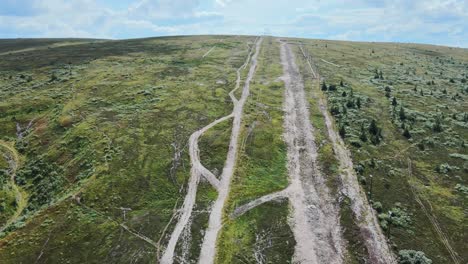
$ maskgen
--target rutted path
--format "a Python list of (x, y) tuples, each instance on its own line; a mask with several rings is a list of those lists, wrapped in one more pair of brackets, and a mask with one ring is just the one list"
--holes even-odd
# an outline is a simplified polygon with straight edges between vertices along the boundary
[(235, 209), (231, 216), (233, 218), (240, 216), (249, 210), (266, 202), (279, 199), (288, 198), (292, 207), (292, 212), (290, 223), (296, 242), (295, 252), (293, 258), (293, 263), (343, 263), (343, 253), (344, 243), (340, 225), (337, 205), (330, 194), (324, 178), (318, 167), (317, 160), (317, 149), (309, 112), (304, 89), (304, 84), (295, 61), (294, 55), (287, 42), (282, 42), (281, 49), (281, 58), (284, 74), (282, 78), (286, 85), (284, 104), (285, 115), (284, 122), (284, 137), (287, 146), (288, 170), (290, 185), (284, 190), (263, 196)]
[(288, 166), (288, 173), (290, 178), (289, 195), (292, 211), (291, 225), (296, 241), (294, 261), (300, 263), (343, 263), (343, 242), (337, 207), (332, 198), (326, 185), (325, 180), (317, 165), (317, 149), (314, 136), (304, 89), (304, 84), (295, 61), (294, 55), (289, 45), (283, 41), (281, 48), (281, 58), (284, 73), (283, 78), (286, 87), (284, 104), (285, 112), (284, 135), (287, 146)]
[[(347, 196), (351, 201), (351, 208), (353, 212), (355, 220), (359, 228), (369, 255), (370, 263), (381, 264), (385, 264), (396, 263), (395, 258), (380, 227), (373, 210), (368, 202), (365, 194), (362, 190), (358, 182), (357, 177), (353, 168), (353, 164), (350, 153), (343, 141), (334, 128), (332, 120), (327, 108), (327, 104), (323, 97), (320, 97), (318, 102), (321, 113), (324, 117), (329, 137), (332, 143), (334, 152), (339, 161), (341, 174), (340, 175), (341, 184), (343, 194)], [(311, 67), (311, 71), (316, 79), (320, 81), (320, 77)], [(304, 52), (304, 56), (310, 65), (309, 59)], [(319, 89), (318, 84), (314, 89)]]
[[(225, 117), (219, 118), (191, 135), (189, 141), (189, 153), (191, 161), (191, 176), (189, 180), (187, 193), (185, 197), (183, 205), (181, 209), (181, 214), (175, 227), (172, 233), (168, 244), (160, 260), (161, 264), (169, 264), (173, 263), (175, 248), (183, 231), (190, 219), (196, 198), (197, 189), (201, 176), (205, 177), (219, 193), (217, 203), (220, 199), (220, 197), (224, 197), (220, 208), (215, 210), (216, 202), (210, 217), (210, 227), (211, 225), (211, 219), (215, 218), (215, 214), (219, 211), (219, 223), (221, 219), (222, 208), (227, 195), (235, 161), (237, 146), (237, 140), (239, 131), (243, 105), (249, 92), (249, 83), (255, 69), (255, 67), (251, 67), (242, 95), (241, 101), (235, 98), (234, 93), (240, 86), (241, 80), (241, 72), (249, 63), (252, 53), (253, 48), (249, 52), (248, 56), (245, 62), (237, 71), (236, 87), (229, 93), (234, 105), (233, 112)], [(216, 178), (212, 173), (201, 164), (199, 155), (198, 140), (200, 136), (209, 129), (220, 123), (234, 117), (230, 146), (226, 162), (221, 177), (221, 181)], [(213, 252), (206, 251), (205, 257), (212, 255), (212, 262), (215, 254), (214, 247), (217, 235), (216, 231), (213, 248), (209, 243), (209, 248), (212, 248)], [(256, 50), (252, 65), (256, 64), (256, 59), (261, 43), (261, 38), (256, 45)], [(206, 240), (206, 236), (203, 244), (211, 242), (213, 240)], [(233, 138), (235, 138), (235, 144), (233, 148)], [(228, 173), (227, 167), (230, 171), (230, 176)], [(207, 262), (202, 262), (200, 258), (200, 263), (209, 263)], [(238, 127), (235, 131), (236, 123)]]
[(248, 211), (264, 203), (271, 201), (279, 200), (281, 199), (288, 198), (291, 193), (289, 187), (285, 189), (284, 190), (269, 194), (263, 196), (248, 203), (241, 206), (237, 207), (231, 215), (231, 218), (236, 218), (242, 215)]
[[(217, 200), (215, 202), (212, 208), (209, 219), (208, 227), (206, 231), (201, 249), (199, 263), (202, 264), (210, 264), (214, 262), (216, 251), (216, 241), (219, 232), (222, 226), (222, 217), (224, 205), (228, 195), (232, 176), (234, 171), (234, 167), (236, 162), (238, 145), (238, 140), (241, 126), (243, 107), (250, 93), (250, 83), (255, 73), (257, 65), (257, 60), (261, 45), (263, 39), (259, 39), (256, 43), (255, 55), (253, 55), (251, 64), (242, 92), (241, 98), (238, 100), (234, 100), (233, 119), (234, 117), (228, 153), (226, 161), (221, 175), (220, 186)], [(238, 84), (240, 81), (240, 76), (238, 71)], [(233, 91), (229, 94), (234, 98)]]
[(18, 153), (14, 147), (9, 144), (5, 142), (0, 140), (0, 149), (4, 149), (7, 153), (3, 154), (9, 164), (10, 183), (15, 193), (17, 207), (15, 212), (5, 224), (0, 228), (0, 232), (4, 231), (8, 227), (17, 220), (23, 211), (27, 204), (27, 195), (25, 191), (20, 187), (16, 184), (16, 180), (15, 179), (17, 170), (20, 164), (20, 158)]
[(211, 54), (211, 51), (215, 49), (216, 46), (214, 46), (206, 52), (202, 57), (203, 58), (205, 58), (210, 52)]

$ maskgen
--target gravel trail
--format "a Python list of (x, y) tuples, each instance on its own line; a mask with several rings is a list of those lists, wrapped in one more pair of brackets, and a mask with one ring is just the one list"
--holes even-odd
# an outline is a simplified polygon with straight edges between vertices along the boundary
[(324, 178), (317, 165), (317, 149), (313, 132), (314, 130), (310, 121), (309, 106), (305, 96), (303, 80), (296, 65), (294, 55), (290, 47), (286, 42), (282, 42), (281, 49), (281, 58), (284, 74), (282, 78), (286, 86), (284, 106), (285, 111), (284, 136), (287, 145), (288, 171), (290, 182), (289, 190), (292, 209), (290, 224), (296, 240), (296, 246), (293, 261), (299, 263), (343, 263), (343, 250), (344, 244), (339, 220), (338, 209), (330, 194)]
[[(321, 112), (324, 117), (329, 139), (332, 143), (335, 155), (339, 162), (340, 166), (340, 177), (342, 192), (345, 195), (351, 200), (351, 208), (354, 215), (355, 221), (359, 228), (369, 255), (369, 262), (375, 264), (391, 264), (396, 263), (395, 258), (382, 231), (372, 208), (369, 203), (365, 194), (360, 187), (356, 173), (355, 173), (351, 156), (343, 141), (334, 128), (332, 119), (327, 109), (327, 104), (324, 98), (320, 96), (318, 104)], [(308, 57), (304, 54), (304, 56), (309, 64), (312, 73), (316, 79), (320, 80), (319, 74), (313, 70)], [(313, 89), (320, 89), (318, 85)]]

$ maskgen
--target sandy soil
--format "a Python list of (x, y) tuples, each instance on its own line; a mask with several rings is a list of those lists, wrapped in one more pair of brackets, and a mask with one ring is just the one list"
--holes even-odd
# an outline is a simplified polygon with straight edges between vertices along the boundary
[[(325, 119), (326, 126), (328, 131), (328, 135), (332, 143), (334, 152), (339, 161), (341, 174), (340, 175), (342, 193), (348, 197), (351, 201), (351, 208), (354, 214), (355, 221), (359, 228), (363, 238), (364, 242), (369, 253), (369, 259), (371, 263), (397, 263), (394, 256), (379, 225), (377, 218), (367, 200), (365, 193), (361, 190), (356, 173), (353, 168), (353, 164), (350, 153), (343, 141), (334, 128), (332, 119), (327, 109), (327, 103), (323, 98), (319, 98), (319, 106), (320, 110)], [(316, 76), (320, 79), (318, 75)]]
[(303, 80), (296, 65), (294, 55), (289, 45), (283, 41), (281, 48), (281, 58), (284, 72), (283, 79), (286, 86), (284, 106), (285, 110), (284, 136), (288, 150), (288, 171), (291, 183), (289, 187), (292, 214), (290, 222), (296, 241), (294, 261), (298, 263), (343, 263), (343, 242), (337, 207), (332, 198), (326, 185), (325, 180), (317, 165), (317, 149), (313, 132), (314, 130), (310, 121), (309, 107), (305, 96)]

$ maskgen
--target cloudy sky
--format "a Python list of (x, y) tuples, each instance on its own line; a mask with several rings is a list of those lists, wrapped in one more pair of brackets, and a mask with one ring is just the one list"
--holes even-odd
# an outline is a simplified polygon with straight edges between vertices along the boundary
[(348, 40), (413, 42), (468, 47), (468, 0), (287, 0), (0, 0), (0, 38), (37, 37), (81, 37), (117, 39), (172, 35), (211, 34), (266, 34), (270, 35)]

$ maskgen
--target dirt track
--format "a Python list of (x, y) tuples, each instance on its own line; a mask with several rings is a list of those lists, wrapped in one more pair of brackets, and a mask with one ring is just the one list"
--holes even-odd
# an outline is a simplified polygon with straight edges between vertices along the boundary
[(263, 39), (259, 39), (256, 43), (255, 55), (253, 55), (251, 65), (243, 88), (241, 97), (238, 101), (234, 101), (234, 108), (233, 113), (234, 117), (228, 153), (226, 161), (221, 175), (221, 179), (218, 197), (213, 206), (210, 214), (208, 226), (204, 238), (201, 250), (199, 262), (201, 264), (210, 264), (214, 262), (216, 251), (216, 242), (218, 234), (222, 226), (222, 217), (224, 205), (229, 192), (231, 180), (236, 162), (238, 145), (238, 140), (241, 126), (243, 107), (249, 95), (250, 83), (255, 73), (257, 65), (257, 60), (261, 45)]
[[(338, 213), (340, 209), (332, 197), (317, 164), (317, 149), (313, 133), (314, 129), (310, 121), (309, 107), (304, 90), (304, 82), (296, 64), (294, 55), (288, 43), (283, 42), (281, 46), (281, 58), (284, 74), (282, 78), (286, 85), (284, 104), (285, 117), (284, 126), (284, 137), (287, 145), (288, 169), (290, 184), (285, 190), (261, 197), (236, 209), (231, 217), (236, 217), (261, 204), (276, 199), (289, 198), (292, 208), (290, 222), (296, 241), (296, 246), (293, 261), (299, 263), (343, 263), (345, 243), (343, 238)], [(240, 72), (248, 65), (252, 50), (244, 64), (237, 71), (236, 86), (229, 94), (234, 104), (233, 112), (229, 115), (216, 120), (191, 135), (189, 144), (192, 167), (187, 194), (181, 210), (181, 214), (160, 263), (172, 263), (176, 244), (190, 219), (195, 200), (198, 183), (203, 175), (218, 191), (218, 197), (212, 208), (209, 219), (209, 225), (205, 233), (199, 260), (199, 264), (214, 263), (216, 252), (216, 241), (222, 225), (223, 208), (227, 198), (236, 160), (238, 141), (242, 118), (243, 107), (249, 94), (249, 86), (255, 72), (261, 43), (261, 38), (256, 44), (255, 52), (239, 101), (233, 94), (240, 86)], [(358, 183), (349, 152), (335, 130), (324, 99), (320, 98), (319, 103), (336, 156), (340, 163), (342, 188), (342, 193), (350, 198), (352, 210), (368, 251), (370, 263), (397, 263), (378, 224), (377, 220)], [(233, 124), (226, 162), (219, 180), (201, 164), (199, 156), (198, 139), (203, 133), (217, 124), (233, 117)], [(308, 60), (315, 79), (320, 78)]]
[[(365, 193), (361, 190), (356, 173), (355, 173), (350, 153), (343, 141), (334, 128), (332, 119), (327, 109), (327, 104), (324, 98), (320, 96), (319, 101), (319, 107), (321, 112), (324, 117), (329, 137), (332, 143), (335, 155), (339, 162), (341, 171), (340, 176), (342, 192), (345, 195), (351, 200), (351, 208), (354, 215), (355, 221), (359, 228), (366, 247), (369, 254), (370, 263), (381, 264), (387, 264), (396, 263), (395, 258), (380, 227), (377, 219), (372, 208), (369, 204)], [(320, 76), (311, 68), (313, 74), (320, 81)], [(319, 89), (318, 85), (313, 89)]]
[(338, 209), (330, 195), (323, 176), (317, 166), (317, 149), (313, 132), (314, 130), (310, 121), (309, 107), (305, 96), (303, 80), (296, 65), (294, 55), (289, 45), (283, 41), (281, 48), (281, 58), (284, 73), (283, 78), (286, 86), (284, 106), (285, 110), (284, 137), (287, 145), (288, 171), (291, 183), (289, 187), (291, 205), (293, 210), (290, 223), (296, 240), (296, 245), (294, 257), (294, 261), (300, 263), (343, 263), (343, 242), (338, 214)]
[(189, 221), (195, 203), (198, 184), (202, 175), (216, 188), (219, 188), (219, 182), (214, 175), (210, 172), (200, 163), (198, 143), (198, 140), (201, 135), (209, 129), (217, 124), (226, 120), (232, 117), (232, 114), (219, 119), (218, 119), (192, 134), (189, 140), (189, 152), (191, 159), (191, 176), (188, 184), (188, 188), (183, 205), (181, 209), (181, 215), (172, 233), (168, 244), (160, 261), (162, 263), (173, 263), (174, 250), (182, 232)]
[[(220, 181), (207, 169), (201, 164), (200, 160), (198, 144), (199, 137), (208, 130), (214, 126), (222, 122), (234, 117), (234, 127), (237, 121), (240, 128), (240, 120), (242, 113), (242, 108), (248, 94), (248, 83), (246, 80), (247, 92), (245, 87), (240, 101), (235, 98), (234, 93), (240, 86), (241, 78), (241, 72), (248, 64), (251, 58), (252, 51), (251, 49), (245, 62), (237, 71), (236, 87), (228, 94), (233, 101), (234, 107), (233, 112), (225, 117), (219, 118), (191, 135), (189, 141), (189, 152), (191, 163), (191, 176), (189, 180), (187, 193), (184, 200), (181, 210), (181, 214), (177, 223), (172, 233), (167, 246), (160, 260), (161, 264), (169, 264), (173, 263), (175, 248), (184, 229), (186, 228), (192, 214), (192, 211), (195, 204), (197, 189), (201, 176), (208, 180), (219, 193), (219, 198), (222, 194), (225, 200), (227, 195), (231, 176), (235, 160), (236, 152), (232, 157), (232, 145), (233, 137), (235, 137), (235, 151), (237, 148), (237, 140), (239, 129), (235, 135), (233, 127), (231, 138), (231, 142), (229, 151), (226, 162), (225, 168), (229, 165), (231, 172), (230, 177), (224, 169)], [(213, 251), (212, 256), (214, 258), (215, 251), (215, 246), (211, 247)], [(260, 46), (260, 40), (257, 43), (257, 50)], [(211, 238), (209, 241), (215, 244), (216, 236), (213, 242)], [(221, 205), (221, 211), (224, 204), (224, 200)], [(257, 51), (255, 56), (259, 56)], [(229, 160), (234, 158), (234, 160)], [(217, 236), (217, 231), (215, 235)]]

